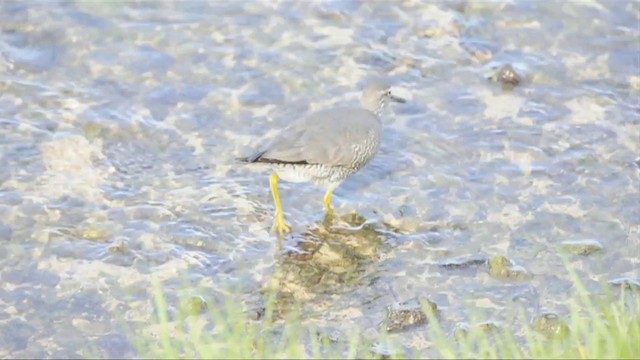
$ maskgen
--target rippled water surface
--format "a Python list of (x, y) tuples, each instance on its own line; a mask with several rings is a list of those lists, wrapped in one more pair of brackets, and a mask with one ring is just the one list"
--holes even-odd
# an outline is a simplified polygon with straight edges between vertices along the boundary
[[(510, 308), (520, 303), (532, 316), (544, 311), (566, 315), (565, 301), (573, 292), (560, 255), (566, 254), (590, 290), (605, 280), (639, 278), (640, 160), (639, 2), (613, 1), (454, 1), (280, 2), (219, 1), (143, 2), (0, 2), (0, 357), (77, 357), (88, 345), (105, 357), (131, 357), (136, 352), (122, 330), (122, 322), (142, 328), (153, 319), (152, 283), (161, 280), (173, 305), (187, 282), (206, 298), (220, 298), (229, 284), (239, 291), (237, 302), (252, 310), (264, 303), (261, 294), (278, 268), (283, 308), (289, 299), (304, 301), (304, 322), (345, 332), (359, 324), (370, 339), (377, 336), (388, 305), (416, 298), (431, 300), (440, 308), (446, 327), (468, 320), (465, 308), (480, 309), (495, 323), (509, 321)], [(336, 218), (324, 220), (321, 189), (307, 184), (281, 184), (285, 212), (294, 229), (279, 251), (271, 227), (274, 216), (266, 169), (237, 165), (234, 160), (296, 118), (334, 104), (355, 104), (366, 78), (384, 73), (410, 102), (390, 108), (385, 115), (385, 131), (379, 157), (335, 191)], [(423, 328), (418, 327), (394, 336), (405, 347), (420, 351), (430, 347)], [(504, 65), (511, 65), (521, 80), (514, 88), (489, 79)], [(491, 272), (485, 260), (503, 255), (515, 264), (509, 277)]]

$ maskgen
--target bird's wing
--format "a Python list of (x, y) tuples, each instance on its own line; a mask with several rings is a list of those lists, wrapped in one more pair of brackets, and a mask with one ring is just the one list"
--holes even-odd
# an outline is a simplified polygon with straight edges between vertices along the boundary
[(379, 135), (381, 123), (376, 115), (364, 109), (349, 109), (345, 108), (321, 111), (293, 124), (278, 134), (266, 148), (255, 158), (256, 162), (322, 164), (332, 166), (349, 166), (354, 163), (356, 152), (355, 146), (365, 146), (366, 142)]

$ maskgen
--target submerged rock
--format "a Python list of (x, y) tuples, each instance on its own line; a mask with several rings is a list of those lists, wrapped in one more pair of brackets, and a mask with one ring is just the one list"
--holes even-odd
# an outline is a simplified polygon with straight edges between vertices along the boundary
[(610, 280), (608, 283), (611, 285), (631, 290), (640, 291), (640, 279), (636, 279), (625, 277), (621, 278)]
[(426, 324), (428, 320), (427, 314), (424, 312), (423, 308), (433, 313), (437, 312), (437, 305), (434, 303), (428, 300), (421, 302), (416, 299), (412, 299), (408, 301), (395, 304), (387, 307), (387, 315), (385, 320), (380, 325), (388, 332), (397, 332), (405, 330), (415, 326)]
[(544, 313), (537, 316), (533, 321), (532, 326), (535, 331), (543, 335), (549, 339), (560, 340), (564, 339), (568, 336), (570, 331), (568, 326), (557, 314), (551, 313)]
[(531, 274), (521, 267), (516, 265), (511, 261), (505, 257), (500, 255), (497, 255), (489, 259), (488, 266), (489, 274), (494, 277), (500, 279), (522, 281), (531, 279)]
[(563, 241), (560, 243), (561, 249), (565, 252), (577, 255), (586, 256), (602, 251), (604, 247), (599, 241), (591, 239), (587, 239), (583, 240), (573, 240)]
[(506, 64), (498, 69), (494, 74), (489, 77), (489, 80), (501, 83), (503, 87), (512, 88), (520, 84), (522, 80), (520, 75), (516, 72), (512, 65)]
[(377, 234), (372, 224), (363, 217), (353, 213), (342, 216), (336, 215), (330, 215), (321, 223), (315, 225), (302, 233), (293, 235), (293, 239), (296, 243), (283, 252), (283, 256), (278, 258), (277, 267), (277, 292), (299, 301), (310, 301), (314, 297), (321, 294), (333, 294), (340, 291), (362, 285), (369, 280), (362, 277), (363, 271), (373, 260), (377, 259), (379, 249), (383, 244), (381, 236)]

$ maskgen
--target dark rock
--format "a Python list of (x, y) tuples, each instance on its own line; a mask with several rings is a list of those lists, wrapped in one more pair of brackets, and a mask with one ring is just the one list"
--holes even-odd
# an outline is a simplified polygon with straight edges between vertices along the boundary
[(397, 332), (405, 330), (415, 326), (426, 324), (428, 320), (427, 314), (422, 310), (425, 309), (434, 313), (437, 311), (437, 305), (434, 303), (428, 300), (421, 302), (416, 299), (412, 299), (405, 302), (395, 304), (387, 307), (387, 314), (386, 318), (381, 324), (384, 329), (389, 332)]
[(522, 80), (520, 75), (517, 74), (515, 70), (510, 64), (506, 64), (497, 70), (494, 74), (489, 77), (490, 80), (501, 83), (504, 87), (508, 88), (512, 88), (520, 84)]

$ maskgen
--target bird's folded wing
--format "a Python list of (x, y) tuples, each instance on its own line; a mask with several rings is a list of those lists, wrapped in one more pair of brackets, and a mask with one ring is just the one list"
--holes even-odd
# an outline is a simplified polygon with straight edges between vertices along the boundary
[(330, 111), (326, 112), (320, 112), (283, 130), (262, 152), (255, 161), (262, 162), (278, 163), (319, 164), (329, 166), (351, 166), (354, 162), (357, 146), (364, 146), (364, 142), (370, 137), (372, 129), (372, 119), (375, 128), (375, 119), (365, 118), (374, 114), (364, 111)]

